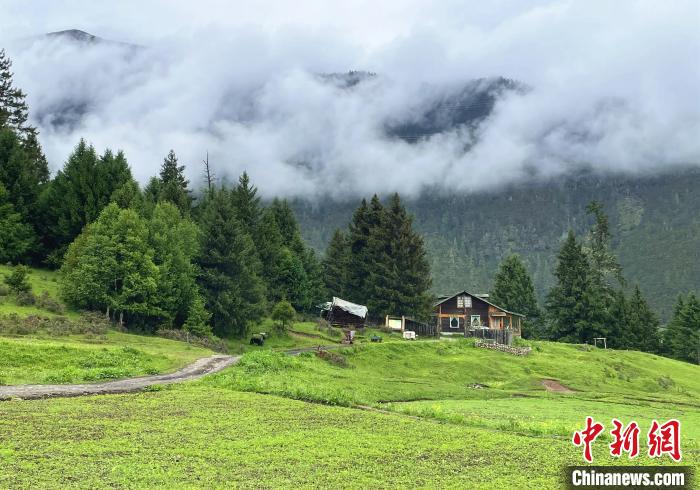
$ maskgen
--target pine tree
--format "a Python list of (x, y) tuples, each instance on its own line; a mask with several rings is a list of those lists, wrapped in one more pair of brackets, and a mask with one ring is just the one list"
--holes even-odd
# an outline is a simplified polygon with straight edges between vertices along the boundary
[(658, 318), (649, 306), (638, 285), (635, 285), (634, 290), (628, 302), (627, 323), (629, 332), (633, 332), (633, 342), (628, 342), (629, 348), (652, 353), (660, 353), (660, 323)]
[[(255, 232), (261, 216), (260, 199), (257, 195), (257, 188), (251, 184), (248, 176), (245, 171), (240, 177), (238, 184), (232, 191), (232, 199), (237, 218), (242, 225), (248, 230), (255, 240)], [(256, 240), (257, 245), (260, 240)]]
[(347, 299), (359, 303), (366, 303), (367, 295), (367, 273), (368, 267), (364, 261), (367, 257), (368, 244), (370, 235), (369, 212), (369, 206), (364, 198), (360, 205), (355, 211), (349, 226), (348, 237), (348, 242), (350, 250), (350, 259), (348, 267)]
[(250, 324), (260, 319), (264, 310), (264, 285), (259, 276), (260, 266), (253, 242), (236, 218), (230, 194), (226, 189), (219, 189), (209, 194), (201, 212), (200, 223), (202, 241), (198, 262), (201, 270), (199, 282), (208, 310), (212, 315), (212, 325), (215, 333), (220, 336), (241, 336), (245, 334)]
[(275, 275), (282, 256), (282, 251), (285, 247), (284, 242), (273, 211), (269, 209), (262, 210), (261, 217), (256, 232), (256, 237), (254, 241), (259, 258), (262, 265), (261, 276), (265, 283), (268, 294), (268, 298), (274, 299), (275, 295)]
[(177, 157), (172, 149), (171, 149), (166, 157), (165, 157), (158, 177), (152, 178), (144, 191), (145, 197), (153, 204), (162, 201), (167, 201), (173, 203), (180, 211), (184, 215), (190, 214), (192, 204), (192, 199), (190, 191), (188, 188), (189, 182), (184, 175), (185, 165), (179, 165)]
[(522, 337), (527, 338), (538, 338), (542, 335), (541, 320), (542, 320), (532, 279), (520, 258), (517, 254), (512, 254), (503, 260), (495, 277), (494, 287), (490, 293), (490, 298), (492, 302), (506, 309), (526, 316), (522, 330)]
[(606, 303), (602, 302), (593, 284), (591, 266), (581, 246), (578, 242), (574, 233), (571, 230), (558, 255), (558, 263), (554, 273), (557, 283), (550, 291), (547, 298), (547, 314), (550, 321), (550, 330), (549, 335), (554, 339), (569, 342), (591, 342), (594, 337), (605, 337), (608, 331), (609, 320)]
[(324, 286), (329, 295), (344, 298), (349, 297), (349, 286), (348, 282), (350, 274), (350, 250), (347, 235), (340, 230), (336, 230), (333, 235), (326, 250), (325, 256), (322, 262)]
[(34, 246), (35, 236), (33, 230), (28, 224), (24, 222), (23, 217), (14, 208), (13, 204), (9, 201), (7, 192), (0, 182), (0, 263), (14, 262), (18, 262), (22, 260)]
[(13, 81), (13, 74), (11, 70), (12, 63), (4, 49), (0, 49), (0, 127), (8, 127), (12, 129), (25, 141), (29, 138), (36, 135), (36, 128), (28, 124), (28, 107), (26, 103), (26, 96), (22, 90), (14, 86)]
[(46, 222), (46, 245), (51, 254), (49, 263), (59, 264), (67, 247), (88, 223), (95, 221), (102, 211), (110, 202), (115, 192), (133, 180), (130, 169), (122, 152), (115, 156), (109, 149), (99, 158), (93, 146), (81, 140), (62, 169), (51, 183), (43, 199), (42, 205)]
[(664, 333), (663, 340), (663, 352), (670, 357), (689, 362), (700, 364), (700, 302), (694, 293), (689, 293), (686, 299), (679, 297), (674, 310), (674, 314)]

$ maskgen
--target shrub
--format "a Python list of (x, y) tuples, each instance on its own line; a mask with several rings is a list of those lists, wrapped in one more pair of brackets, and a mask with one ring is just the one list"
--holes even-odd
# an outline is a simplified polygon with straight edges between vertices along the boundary
[(0, 284), (0, 297), (7, 296), (9, 295), (11, 291), (9, 287), (8, 286), (4, 284)]
[(14, 293), (18, 294), (31, 291), (31, 286), (28, 280), (29, 268), (23, 265), (18, 265), (13, 268), (11, 275), (5, 277), (5, 282)]
[(37, 306), (42, 308), (53, 313), (62, 314), (65, 309), (63, 305), (48, 294), (45, 290), (39, 297), (36, 301)]
[(316, 350), (316, 356), (336, 366), (343, 367), (348, 367), (348, 364), (346, 358), (339, 354), (326, 350)]
[(218, 352), (227, 353), (228, 349), (227, 343), (223, 340), (213, 335), (203, 336), (199, 336), (185, 330), (177, 330), (160, 328), (155, 334), (161, 337), (193, 344), (201, 346)]
[(30, 291), (19, 291), (16, 296), (16, 304), (20, 306), (30, 306), (35, 304), (37, 300), (36, 296)]
[(274, 307), (271, 315), (273, 320), (277, 322), (281, 325), (282, 329), (286, 328), (293, 322), (296, 315), (296, 312), (294, 308), (291, 303), (285, 300), (280, 300)]

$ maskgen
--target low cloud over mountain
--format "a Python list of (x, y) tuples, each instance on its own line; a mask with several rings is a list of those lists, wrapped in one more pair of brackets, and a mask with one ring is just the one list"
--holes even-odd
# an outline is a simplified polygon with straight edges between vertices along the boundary
[[(419, 15), (379, 37), (366, 28), (336, 32), (284, 24), (256, 28), (212, 18), (186, 20), (175, 13), (144, 11), (154, 19), (151, 31), (137, 23), (128, 43), (108, 41), (74, 29), (39, 37), (9, 29), (13, 37), (0, 40), (13, 59), (16, 81), (28, 94), (33, 116), (41, 131), (41, 140), (54, 169), (60, 166), (81, 136), (98, 146), (124, 149), (137, 177), (142, 181), (155, 172), (169, 149), (174, 148), (196, 182), (202, 170), (198, 166), (207, 151), (218, 175), (234, 177), (246, 168), (265, 194), (344, 196), (396, 190), (413, 195), (430, 186), (462, 192), (492, 188), (526, 178), (558, 176), (577, 166), (624, 172), (650, 172), (662, 167), (700, 163), (700, 89), (698, 9), (692, 2), (615, 4), (582, 2), (544, 3), (527, 8), (512, 7), (469, 15), (453, 4), (452, 11), (429, 7), (422, 17), (450, 16), (438, 31)], [(350, 66), (368, 70), (347, 73)], [(126, 20), (115, 14), (113, 24)]]

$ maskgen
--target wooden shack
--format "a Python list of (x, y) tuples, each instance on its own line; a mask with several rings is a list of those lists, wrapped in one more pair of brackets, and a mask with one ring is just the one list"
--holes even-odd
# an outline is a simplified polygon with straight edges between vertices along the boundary
[(520, 336), (524, 315), (509, 311), (490, 302), (487, 295), (474, 294), (467, 291), (462, 291), (449, 295), (443, 296), (434, 304), (433, 315), (433, 320), (439, 332), (443, 334), (453, 334), (468, 335), (483, 329), (492, 330), (511, 330), (514, 336)]
[(333, 300), (325, 303), (321, 305), (321, 318), (325, 319), (330, 325), (345, 328), (361, 328), (365, 326), (368, 310), (366, 306), (356, 304), (333, 296)]

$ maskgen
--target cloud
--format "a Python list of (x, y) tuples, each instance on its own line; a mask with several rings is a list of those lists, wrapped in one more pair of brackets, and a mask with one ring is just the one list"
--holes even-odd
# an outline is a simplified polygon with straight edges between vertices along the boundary
[[(98, 146), (124, 149), (138, 179), (144, 181), (156, 172), (167, 151), (173, 147), (195, 182), (200, 182), (200, 162), (207, 151), (218, 175), (234, 178), (245, 168), (265, 195), (344, 196), (395, 191), (415, 195), (430, 186), (468, 192), (500, 186), (534, 176), (553, 177), (582, 164), (600, 170), (640, 172), (700, 162), (700, 35), (697, 30), (700, 10), (696, 2), (496, 2), (466, 9), (461, 2), (352, 2), (341, 8), (326, 2), (306, 2), (296, 10), (288, 3), (271, 1), (233, 6), (217, 0), (195, 10), (189, 2), (146, 2), (140, 10), (103, 2), (70, 2), (59, 10), (54, 2), (7, 2), (0, 23), (15, 70), (17, 83), (25, 89), (41, 131), (41, 140), (53, 168), (59, 168), (81, 136)], [(477, 124), (457, 126), (410, 143), (387, 135), (388, 123), (413, 120), (473, 79), (503, 75), (529, 85), (529, 92), (504, 92), (489, 117)], [(137, 50), (115, 44), (79, 45), (58, 40), (26, 39), (30, 28), (47, 31), (78, 26), (95, 34), (146, 45)], [(347, 89), (317, 75), (356, 68), (371, 70), (379, 75)]]

